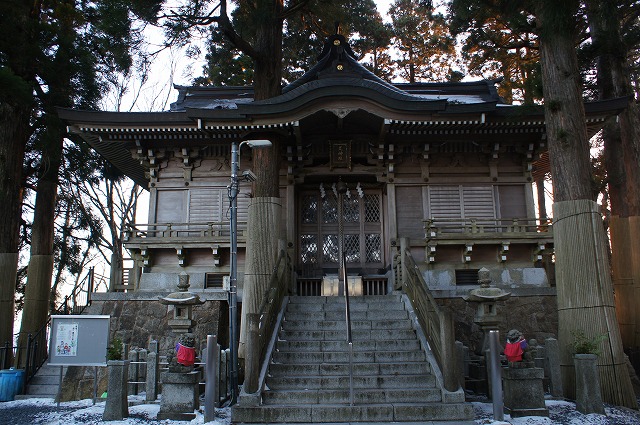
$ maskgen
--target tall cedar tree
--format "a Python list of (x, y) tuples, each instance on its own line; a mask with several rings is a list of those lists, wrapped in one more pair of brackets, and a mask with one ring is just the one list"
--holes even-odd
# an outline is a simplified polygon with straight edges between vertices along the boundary
[[(6, 33), (0, 44), (0, 66), (2, 77), (12, 77), (12, 87), (24, 87), (23, 96), (15, 99), (29, 99), (10, 123), (2, 123), (3, 134), (11, 126), (21, 126), (20, 137), (2, 137), (2, 147), (7, 150), (14, 149), (10, 159), (11, 166), (22, 166), (24, 155), (23, 147), (30, 138), (40, 155), (33, 232), (31, 236), (31, 255), (21, 334), (34, 333), (45, 324), (48, 311), (53, 264), (54, 222), (59, 170), (62, 159), (64, 127), (54, 111), (57, 106), (92, 108), (104, 90), (104, 80), (108, 74), (123, 71), (131, 66), (130, 50), (139, 39), (132, 29), (132, 17), (137, 16), (149, 20), (154, 19), (159, 9), (159, 0), (138, 0), (125, 4), (116, 0), (106, 0), (90, 3), (67, 0), (42, 0), (25, 6), (25, 2), (13, 1), (3, 2), (0, 16)], [(19, 193), (2, 200), (8, 207), (1, 212), (15, 214), (3, 223), (2, 243), (9, 242), (17, 235), (17, 230), (9, 225), (9, 220), (20, 220), (20, 208), (16, 212), (11, 206), (22, 201)], [(2, 278), (2, 337), (11, 330), (13, 322), (13, 308), (4, 308), (9, 296), (9, 284), (15, 285), (15, 274), (13, 280)], [(22, 175), (7, 171), (3, 175), (11, 178), (14, 192), (22, 187)], [(4, 254), (0, 253), (2, 275), (9, 278), (15, 265), (6, 263)], [(1, 105), (11, 105), (13, 93), (2, 93)], [(11, 254), (12, 247), (3, 251)]]
[[(282, 69), (283, 82), (288, 83), (298, 78), (314, 65), (324, 38), (335, 32), (337, 22), (340, 32), (348, 38), (355, 51), (362, 57), (370, 54), (371, 60), (364, 64), (379, 76), (389, 78), (391, 74), (387, 50), (391, 32), (389, 26), (384, 24), (372, 0), (352, 0), (339, 4), (335, 1), (319, 0), (299, 9), (285, 20), (283, 28), (283, 58)], [(220, 32), (218, 26), (212, 26), (208, 45), (207, 62), (204, 68), (204, 76), (196, 79), (195, 84), (232, 85), (253, 85), (253, 61), (251, 57), (238, 49)], [(247, 9), (236, 8), (232, 13), (231, 20), (236, 30), (250, 40), (250, 16), (247, 16)]]
[[(555, 201), (560, 209), (575, 207), (586, 208), (587, 203), (572, 202), (592, 199), (589, 147), (586, 130), (581, 81), (576, 51), (578, 28), (583, 25), (582, 17), (578, 15), (579, 1), (571, 0), (560, 2), (549, 0), (514, 2), (506, 0), (483, 0), (482, 4), (492, 12), (537, 35), (539, 44), (545, 111), (546, 132), (548, 140)], [(636, 408), (635, 398), (629, 396), (630, 381), (625, 368), (620, 366), (622, 348), (618, 329), (610, 324), (615, 322), (615, 313), (609, 302), (613, 292), (608, 272), (597, 267), (584, 269), (583, 285), (598, 318), (587, 324), (569, 320), (582, 312), (577, 310), (573, 314), (570, 306), (582, 306), (583, 301), (576, 287), (580, 284), (571, 278), (570, 269), (583, 266), (585, 261), (598, 262), (598, 260), (583, 258), (583, 252), (595, 253), (605, 248), (596, 241), (604, 240), (604, 230), (601, 225), (587, 231), (588, 221), (585, 214), (583, 219), (563, 222), (558, 228), (568, 238), (569, 233), (580, 235), (594, 230), (593, 245), (585, 248), (560, 246), (564, 240), (557, 240), (556, 269), (563, 272), (557, 275), (559, 319), (559, 334), (561, 345), (561, 365), (569, 376), (570, 347), (568, 339), (573, 331), (586, 327), (608, 334), (604, 344), (607, 348), (601, 355), (600, 365), (605, 365), (607, 373), (602, 388), (604, 401)], [(575, 394), (575, 382), (565, 379), (565, 392), (570, 396)], [(465, 10), (460, 4), (469, 4), (468, 0), (454, 0), (453, 10)], [(486, 15), (487, 10), (481, 10), (482, 16)]]
[(629, 96), (628, 107), (615, 118), (609, 119), (603, 130), (603, 138), (605, 145), (605, 167), (607, 171), (609, 196), (612, 214), (621, 217), (640, 216), (640, 137), (640, 117), (631, 82), (629, 65), (627, 61), (630, 51), (629, 43), (640, 44), (637, 36), (631, 34), (638, 31), (637, 19), (622, 19), (626, 15), (636, 16), (640, 11), (640, 7), (636, 2), (607, 0), (587, 1), (587, 10), (593, 53), (596, 58), (598, 94), (600, 99), (608, 99)]
[(504, 81), (498, 86), (498, 92), (507, 102), (520, 101), (526, 104), (530, 104), (542, 98), (541, 73), (539, 62), (538, 42), (534, 27), (532, 14), (524, 10), (516, 11), (516, 7), (525, 7), (524, 3), (518, 4), (512, 2), (496, 0), (453, 0), (449, 5), (451, 31), (456, 35), (463, 35), (462, 55), (471, 75), (487, 78), (496, 78), (503, 77)]
[(431, 5), (425, 5), (417, 0), (396, 0), (389, 9), (393, 30), (393, 44), (400, 54), (400, 58), (394, 61), (399, 69), (400, 77), (412, 84), (418, 81), (437, 81), (458, 80), (461, 76), (455, 69), (457, 65), (456, 61), (455, 40), (449, 31), (448, 26), (443, 15), (435, 13)]

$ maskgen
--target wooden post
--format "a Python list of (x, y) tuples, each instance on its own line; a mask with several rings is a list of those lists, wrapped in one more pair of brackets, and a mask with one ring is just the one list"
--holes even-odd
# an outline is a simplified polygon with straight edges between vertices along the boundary
[(456, 371), (457, 364), (456, 360), (455, 335), (454, 322), (453, 313), (442, 310), (439, 318), (440, 324), (441, 360), (440, 360), (443, 376), (443, 383), (446, 390), (453, 392), (458, 390), (459, 386)]
[(401, 272), (401, 277), (402, 287), (406, 286), (407, 273), (406, 264), (406, 251), (409, 247), (409, 238), (400, 238), (400, 250)]
[(258, 333), (259, 329), (259, 314), (251, 313), (246, 316), (248, 321), (247, 334), (247, 340), (245, 352), (245, 371), (244, 392), (248, 394), (252, 394), (258, 391), (258, 385), (260, 369), (260, 356), (261, 350)]

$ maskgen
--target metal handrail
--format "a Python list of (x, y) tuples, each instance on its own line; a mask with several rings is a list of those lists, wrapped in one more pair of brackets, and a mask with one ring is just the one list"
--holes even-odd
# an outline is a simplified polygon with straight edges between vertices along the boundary
[(51, 322), (51, 318), (49, 317), (46, 323), (34, 334), (28, 334), (26, 351), (25, 374), (25, 384), (28, 384), (45, 362), (48, 357), (47, 343), (48, 339), (48, 332)]
[(345, 306), (347, 338), (349, 354), (349, 382), (350, 404), (352, 407), (354, 403), (353, 384), (353, 351), (352, 328), (350, 313), (349, 291), (348, 287), (349, 285), (346, 267), (346, 254), (343, 250), (343, 254), (341, 261), (342, 279), (344, 284)]

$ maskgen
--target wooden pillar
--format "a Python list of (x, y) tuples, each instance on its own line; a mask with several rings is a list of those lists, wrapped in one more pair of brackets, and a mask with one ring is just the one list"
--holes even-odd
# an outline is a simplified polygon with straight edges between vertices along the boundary
[(556, 254), (556, 268), (560, 355), (560, 361), (563, 378), (563, 387), (568, 398), (575, 399), (575, 373), (571, 345), (575, 331), (582, 330), (589, 338), (604, 334), (608, 336), (600, 345), (601, 352), (598, 361), (603, 399), (610, 404), (632, 407), (638, 407), (626, 366), (615, 310), (612, 284), (610, 275), (605, 233), (599, 205), (591, 200), (572, 200), (554, 203), (554, 239)]

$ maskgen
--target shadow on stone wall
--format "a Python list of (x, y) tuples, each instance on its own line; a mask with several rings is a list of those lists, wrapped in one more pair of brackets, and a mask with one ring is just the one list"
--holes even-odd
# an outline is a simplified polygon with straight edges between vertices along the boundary
[[(534, 338), (541, 342), (548, 338), (557, 336), (558, 322), (557, 305), (555, 296), (518, 296), (496, 303), (499, 314), (504, 318), (499, 330), (502, 345), (509, 329), (519, 329), (527, 340)], [(474, 352), (482, 343), (482, 333), (479, 327), (473, 321), (476, 311), (476, 304), (466, 302), (462, 298), (444, 299), (437, 300), (450, 309), (455, 313), (455, 337)]]
[[(83, 314), (106, 315), (111, 315), (110, 330), (110, 338), (117, 336), (131, 348), (147, 348), (150, 340), (157, 340), (161, 359), (174, 349), (178, 336), (174, 335), (168, 325), (168, 307), (156, 301), (121, 300), (94, 302)], [(194, 308), (194, 319), (197, 324), (194, 330), (196, 337), (196, 349), (198, 353), (203, 348), (208, 334), (217, 334), (222, 345), (227, 344), (228, 336), (228, 310), (226, 302), (216, 301), (207, 301), (203, 304)], [(93, 367), (80, 367), (72, 366), (67, 369), (63, 382), (60, 401), (67, 401), (91, 398), (93, 393), (94, 379)], [(106, 391), (107, 385), (107, 367), (98, 367), (98, 397)]]

